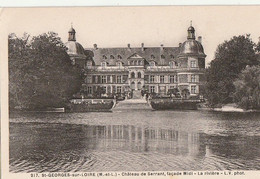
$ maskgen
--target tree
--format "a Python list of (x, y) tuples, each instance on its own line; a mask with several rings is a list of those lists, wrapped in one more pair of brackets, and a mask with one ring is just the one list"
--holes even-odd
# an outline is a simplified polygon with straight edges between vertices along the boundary
[(179, 89), (178, 88), (174, 88), (172, 89), (168, 89), (167, 95), (168, 93), (168, 95), (178, 97)]
[(58, 107), (63, 107), (71, 96), (75, 93), (79, 91), (82, 82), (81, 77), (81, 71), (78, 66), (73, 66), (69, 57), (66, 52), (66, 48), (55, 32), (49, 32), (32, 38), (27, 34), (25, 34), (23, 38), (19, 38), (14, 34), (9, 34), (9, 86), (10, 108), (18, 107), (23, 108), (35, 108)]
[(234, 81), (235, 90), (234, 97), (236, 103), (241, 107), (248, 110), (249, 109), (260, 109), (260, 66), (247, 66), (242, 72), (237, 80)]
[(239, 36), (235, 36), (230, 40), (223, 43), (219, 45), (215, 53), (215, 60), (211, 61), (210, 66), (206, 71), (206, 78), (205, 95), (211, 107), (221, 104), (225, 104), (228, 103), (233, 102), (233, 95), (235, 88), (233, 82), (238, 76), (243, 69), (247, 66), (257, 65), (259, 62), (257, 59), (256, 48), (255, 50), (256, 44), (251, 40), (250, 35), (241, 35)]

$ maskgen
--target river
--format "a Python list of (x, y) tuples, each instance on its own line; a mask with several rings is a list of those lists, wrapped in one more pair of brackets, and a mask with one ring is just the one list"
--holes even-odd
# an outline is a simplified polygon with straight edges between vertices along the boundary
[(151, 171), (216, 170), (260, 170), (260, 113), (243, 113), (198, 111), (152, 111), (149, 109), (120, 109), (112, 112), (96, 113), (10, 113), (10, 150), (9, 158), (11, 172), (68, 172), (91, 171)]

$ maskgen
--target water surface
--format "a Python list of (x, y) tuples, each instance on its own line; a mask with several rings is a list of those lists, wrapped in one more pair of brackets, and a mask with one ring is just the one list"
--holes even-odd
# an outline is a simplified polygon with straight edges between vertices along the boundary
[(152, 111), (148, 109), (143, 110), (133, 109), (119, 109), (109, 113), (20, 113), (10, 114), (10, 172), (67, 172), (90, 171), (159, 171), (166, 170), (170, 171), (187, 170), (260, 170), (260, 113), (231, 113), (200, 111)]

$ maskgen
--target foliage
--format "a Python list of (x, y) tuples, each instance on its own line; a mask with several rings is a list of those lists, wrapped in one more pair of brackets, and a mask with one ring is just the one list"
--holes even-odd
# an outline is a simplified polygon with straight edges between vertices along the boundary
[(55, 32), (49, 32), (41, 35), (30, 38), (29, 34), (24, 34), (23, 38), (19, 38), (14, 34), (10, 34), (8, 39), (9, 51), (9, 94), (10, 108), (20, 107), (21, 108), (35, 108), (58, 107), (62, 107), (73, 94), (80, 90), (81, 82), (81, 75), (78, 67), (72, 65), (69, 57), (66, 52), (66, 48)]
[(168, 89), (167, 95), (178, 97), (179, 91), (179, 89), (178, 88), (174, 88), (172, 89)]
[(205, 95), (209, 103), (209, 105), (213, 107), (219, 104), (224, 104), (228, 103), (233, 102), (233, 95), (235, 88), (233, 82), (238, 76), (243, 69), (248, 65), (250, 66), (255, 65), (259, 63), (257, 59), (256, 48), (256, 44), (251, 40), (250, 35), (241, 35), (239, 36), (235, 36), (230, 40), (223, 43), (219, 45), (215, 53), (215, 60), (211, 61), (210, 66), (206, 71), (206, 78)]
[(236, 89), (234, 95), (235, 102), (241, 107), (245, 109), (260, 109), (260, 66), (255, 66), (251, 67), (247, 66), (242, 72), (237, 80), (234, 81), (235, 89)]

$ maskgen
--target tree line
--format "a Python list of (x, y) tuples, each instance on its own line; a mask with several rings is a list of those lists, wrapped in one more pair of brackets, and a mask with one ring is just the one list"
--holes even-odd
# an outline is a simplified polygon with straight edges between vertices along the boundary
[(219, 45), (215, 53), (215, 59), (210, 62), (209, 66), (206, 70), (206, 83), (205, 88), (204, 95), (207, 100), (210, 107), (218, 107), (230, 103), (236, 103), (240, 107), (246, 109), (253, 109), (260, 110), (260, 54), (259, 56), (260, 49), (260, 42), (257, 44), (252, 41), (252, 40), (249, 34), (245, 35), (235, 36), (228, 41), (226, 41)]
[(16, 36), (15, 34), (9, 34), (8, 40), (9, 60), (8, 69), (9, 67), (9, 108), (13, 109), (17, 108), (22, 109), (38, 109), (50, 107), (63, 107), (72, 96), (74, 94), (79, 91), (82, 83), (82, 76), (81, 71), (78, 66), (72, 65), (70, 58), (66, 52), (66, 48), (57, 33), (49, 32), (40, 35), (31, 37), (29, 34), (25, 33), (21, 38)]

